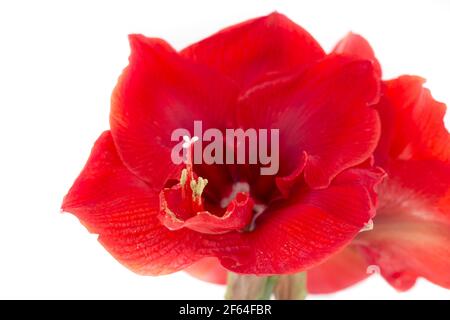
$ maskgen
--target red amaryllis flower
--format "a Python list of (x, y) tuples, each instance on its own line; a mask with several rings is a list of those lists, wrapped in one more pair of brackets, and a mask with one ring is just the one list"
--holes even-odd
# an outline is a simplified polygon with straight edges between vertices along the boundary
[[(226, 29), (179, 52), (162, 40), (138, 35), (130, 36), (131, 54), (128, 67), (124, 71), (113, 93), (110, 121), (111, 129), (103, 133), (95, 144), (88, 162), (63, 201), (63, 210), (75, 214), (90, 231), (99, 235), (99, 240), (116, 259), (136, 273), (152, 275), (171, 273), (185, 268), (202, 259), (206, 263), (215, 262), (236, 273), (263, 275), (291, 273), (301, 271), (316, 264), (347, 245), (374, 216), (376, 199), (374, 187), (384, 176), (383, 170), (372, 166), (373, 154), (380, 136), (380, 118), (372, 105), (379, 101), (380, 77), (378, 68), (371, 60), (355, 56), (335, 54), (326, 55), (319, 45), (308, 33), (281, 14), (273, 13)], [(170, 135), (176, 128), (184, 128), (192, 132), (194, 121), (202, 121), (203, 129), (215, 129), (222, 133), (228, 128), (279, 129), (279, 172), (272, 176), (261, 176), (259, 170), (262, 165), (197, 164), (189, 157), (187, 164), (175, 164), (170, 157), (174, 144)]]
[[(336, 291), (358, 282), (371, 274), (371, 264), (394, 287), (401, 291), (410, 289), (415, 283), (418, 277), (423, 277), (434, 283), (446, 288), (450, 287), (450, 136), (444, 125), (445, 105), (433, 99), (429, 90), (423, 87), (424, 79), (413, 76), (403, 76), (383, 83), (381, 100), (376, 107), (380, 114), (382, 123), (382, 135), (375, 154), (376, 163), (386, 169), (388, 176), (379, 187), (379, 203), (373, 231), (359, 234), (351, 245), (318, 267), (308, 272), (310, 291), (319, 293)], [(372, 50), (366, 40), (359, 36), (350, 34), (336, 47), (335, 51), (371, 59), (377, 64)]]
[[(381, 116), (382, 130), (381, 138), (375, 153), (375, 162), (387, 171), (388, 176), (378, 188), (379, 203), (372, 231), (360, 233), (351, 244), (319, 265), (308, 270), (308, 291), (312, 293), (329, 293), (345, 288), (366, 278), (371, 274), (379, 271), (384, 278), (398, 290), (406, 290), (412, 287), (418, 277), (423, 277), (434, 283), (450, 289), (450, 136), (444, 125), (443, 119), (446, 109), (445, 105), (434, 100), (429, 90), (423, 87), (424, 79), (412, 76), (402, 76), (397, 79), (386, 81), (382, 84), (382, 93), (380, 102), (375, 106)], [(366, 40), (356, 34), (349, 34), (335, 47), (334, 52), (372, 60), (381, 75), (381, 70), (372, 49)], [(211, 259), (188, 268), (190, 273), (204, 280), (219, 283), (226, 283), (226, 270)]]

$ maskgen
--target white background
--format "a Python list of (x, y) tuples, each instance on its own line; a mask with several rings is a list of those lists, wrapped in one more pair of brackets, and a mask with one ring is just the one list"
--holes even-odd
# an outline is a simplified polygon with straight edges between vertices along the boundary
[[(449, 103), (450, 45), (450, 1), (231, 1), (80, 1), (26, 1), (1, 0), (0, 5), (0, 252), (0, 298), (151, 298), (155, 299), (186, 298), (200, 299), (205, 298), (222, 299), (224, 291), (223, 287), (200, 282), (182, 273), (157, 278), (137, 276), (120, 265), (98, 244), (94, 235), (90, 235), (72, 215), (58, 213), (62, 198), (85, 163), (93, 143), (100, 133), (108, 127), (109, 100), (112, 89), (122, 69), (127, 65), (128, 47), (126, 34), (137, 33), (164, 38), (179, 49), (228, 25), (277, 10), (303, 26), (328, 50), (350, 30), (362, 34), (370, 40), (383, 66), (386, 79), (405, 73), (418, 74), (428, 79), (427, 85), (437, 99)], [(331, 296), (313, 296), (309, 298), (381, 298), (394, 299), (425, 298), (450, 299), (450, 292), (422, 280), (410, 292), (399, 294), (380, 278), (375, 276), (360, 285)]]

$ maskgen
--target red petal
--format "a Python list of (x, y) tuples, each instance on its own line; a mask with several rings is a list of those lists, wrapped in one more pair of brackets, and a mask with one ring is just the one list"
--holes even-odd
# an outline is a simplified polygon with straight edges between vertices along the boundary
[(294, 171), (288, 175), (275, 178), (275, 182), (279, 191), (283, 197), (288, 198), (289, 194), (296, 183), (302, 179), (302, 174), (307, 162), (308, 156), (306, 152), (303, 152), (299, 161), (298, 167)]
[(362, 234), (358, 239), (358, 243), (366, 245), (369, 257), (380, 266), (382, 275), (398, 290), (407, 290), (413, 286), (417, 277), (424, 277), (439, 285), (450, 288), (450, 251), (448, 247), (450, 230), (450, 136), (444, 125), (443, 119), (446, 107), (433, 99), (428, 89), (423, 88), (424, 80), (418, 77), (403, 76), (385, 83), (384, 97), (377, 107), (381, 115), (383, 131), (379, 146), (376, 151), (377, 162), (387, 168), (389, 176), (380, 190), (380, 204), (373, 232)]
[(379, 187), (379, 194), (380, 204), (374, 222), (374, 230), (361, 233), (345, 251), (353, 250), (352, 257), (344, 257), (348, 252), (335, 255), (324, 263), (308, 271), (308, 281), (309, 291), (313, 293), (325, 293), (337, 291), (353, 284), (365, 278), (365, 272), (370, 264), (379, 268), (382, 275), (395, 288), (402, 291), (410, 289), (418, 277), (424, 277), (433, 282), (446, 288), (450, 288), (450, 252), (448, 245), (450, 238), (450, 165), (444, 162), (428, 160), (404, 161), (399, 160), (391, 163), (389, 168), (390, 176)]
[(346, 247), (341, 251), (335, 254), (321, 264), (310, 269), (307, 274), (307, 280), (308, 292), (314, 294), (324, 294), (339, 291), (355, 284), (367, 278), (369, 274), (367, 271), (369, 265), (364, 256), (358, 249), (356, 246), (351, 245)]
[[(62, 206), (63, 210), (75, 214), (92, 233), (99, 234), (99, 240), (108, 251), (120, 262), (137, 273), (155, 275), (173, 272), (184, 268), (201, 258), (214, 255), (216, 251), (221, 250), (232, 252), (237, 246), (232, 235), (222, 240), (219, 236), (215, 239), (203, 237), (198, 233), (185, 229), (173, 232), (161, 225), (157, 217), (159, 210), (159, 203), (157, 195), (148, 185), (130, 172), (122, 163), (116, 151), (110, 133), (106, 131), (98, 140), (85, 167), (65, 198)], [(236, 248), (240, 252), (245, 253), (242, 248)]]
[(403, 159), (439, 159), (445, 161), (450, 161), (450, 137), (449, 133), (445, 127), (443, 118), (445, 114), (446, 108), (445, 104), (438, 102), (433, 99), (429, 90), (423, 87), (424, 79), (412, 76), (403, 76), (396, 79), (385, 82), (384, 100), (378, 108), (380, 111), (383, 122), (383, 134), (380, 143), (389, 147), (388, 151), (391, 157)]
[(277, 208), (273, 208), (262, 214), (256, 222), (256, 229), (252, 232), (243, 234), (244, 240), (249, 241), (249, 245), (254, 251), (248, 254), (248, 262), (243, 261), (238, 265), (231, 265), (225, 260), (221, 259), (222, 265), (235, 272), (250, 274), (278, 274), (299, 272), (321, 261), (350, 242), (353, 238), (373, 216), (374, 208), (372, 201), (374, 194), (373, 188), (385, 174), (377, 169), (348, 169), (336, 177), (327, 189), (309, 191), (304, 189), (298, 191), (289, 204)]
[(368, 41), (360, 35), (356, 34), (350, 32), (347, 36), (340, 40), (333, 50), (335, 53), (348, 55), (356, 57), (361, 59), (365, 59), (369, 60), (373, 62), (375, 71), (380, 78), (382, 73), (380, 64), (376, 58), (373, 50)]
[(177, 214), (182, 206), (173, 203), (168, 202), (165, 200), (174, 197), (169, 194), (174, 193), (181, 195), (179, 188), (173, 189), (166, 189), (162, 191), (160, 196), (161, 210), (159, 218), (163, 224), (171, 230), (178, 230), (183, 228), (187, 228), (201, 233), (210, 234), (220, 234), (244, 229), (251, 221), (254, 202), (247, 193), (238, 193), (228, 206), (221, 217), (212, 214), (208, 211), (195, 212), (193, 217), (188, 217), (184, 220)]
[(414, 283), (417, 277), (423, 277), (436, 284), (450, 289), (450, 252), (448, 246), (450, 239), (450, 227), (436, 222), (428, 222), (424, 223), (419, 219), (393, 219), (380, 219), (376, 221), (374, 232), (368, 232), (363, 238), (358, 240), (358, 243), (365, 244), (368, 249), (368, 253), (374, 264), (378, 265), (384, 278), (395, 288), (402, 291), (410, 289)]
[(308, 159), (304, 171), (306, 180), (310, 186), (315, 188), (327, 186), (336, 175), (343, 170), (363, 162), (371, 155), (378, 141), (380, 128), (377, 112), (366, 105), (377, 101), (379, 92), (379, 79), (376, 75), (370, 62), (339, 56), (329, 56), (306, 71), (296, 75), (289, 76), (254, 87), (241, 97), (239, 111), (239, 120), (243, 127), (280, 129), (280, 175), (288, 175), (298, 168), (298, 162), (291, 159), (300, 159), (303, 151), (307, 151)]
[(183, 128), (194, 134), (193, 129), (194, 120), (202, 120), (203, 130), (213, 127), (218, 129), (229, 127), (228, 119), (233, 118), (237, 91), (225, 78), (178, 55), (168, 44), (161, 40), (148, 38), (138, 35), (130, 36), (131, 53), (129, 65), (124, 71), (113, 93), (110, 122), (112, 134), (120, 156), (130, 170), (160, 191), (169, 177), (179, 178), (179, 168), (171, 161), (171, 150), (179, 141), (171, 142), (171, 135), (174, 129)]
[(227, 270), (220, 265), (219, 261), (215, 258), (206, 258), (199, 261), (184, 270), (191, 275), (201, 280), (208, 282), (225, 285), (227, 281)]
[(367, 252), (373, 263), (379, 265), (382, 275), (395, 287), (400, 290), (407, 290), (414, 284), (416, 277), (423, 277), (443, 287), (450, 288), (450, 249), (448, 245), (450, 240), (450, 163), (429, 160), (405, 161), (399, 160), (391, 163), (389, 167), (389, 177), (379, 188), (380, 205), (374, 223), (374, 231), (362, 233), (354, 242), (367, 247)]
[(225, 29), (203, 40), (184, 49), (181, 54), (191, 59), (206, 65), (232, 78), (242, 87), (247, 87), (259, 78), (269, 73), (282, 72), (314, 62), (324, 57), (323, 50), (310, 34), (283, 15), (275, 12), (267, 16), (247, 21)]
[(401, 290), (408, 289), (413, 283), (410, 279), (422, 276), (439, 285), (450, 288), (450, 249), (448, 245), (450, 238), (450, 164), (431, 160), (403, 161), (399, 160), (391, 163), (389, 170), (390, 177), (382, 185), (380, 189), (380, 207), (375, 223), (374, 232), (361, 235), (361, 242), (368, 242), (375, 260), (380, 265), (382, 273), (392, 285)]

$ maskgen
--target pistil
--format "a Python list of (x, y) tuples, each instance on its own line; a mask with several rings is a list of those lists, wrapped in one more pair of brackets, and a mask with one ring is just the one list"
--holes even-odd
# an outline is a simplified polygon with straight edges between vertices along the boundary
[(186, 149), (186, 157), (184, 162), (187, 167), (181, 171), (180, 181), (182, 196), (184, 202), (192, 212), (200, 212), (204, 210), (202, 195), (203, 191), (208, 183), (208, 180), (201, 177), (196, 178), (196, 176), (193, 170), (193, 144), (199, 139), (194, 136), (191, 140), (188, 136), (183, 137), (185, 142), (182, 147)]

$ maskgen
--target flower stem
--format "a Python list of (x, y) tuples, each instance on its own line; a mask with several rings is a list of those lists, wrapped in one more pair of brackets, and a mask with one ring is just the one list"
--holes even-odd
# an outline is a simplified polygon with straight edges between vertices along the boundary
[(229, 272), (228, 277), (227, 290), (225, 296), (226, 299), (235, 300), (270, 300), (273, 294), (275, 299), (284, 300), (302, 300), (307, 296), (306, 281), (306, 273), (301, 273), (289, 275), (267, 276), (245, 275), (241, 275)]
[(266, 300), (270, 299), (275, 285), (277, 280), (277, 276), (270, 276), (268, 277), (252, 275), (242, 275), (230, 272), (228, 273), (227, 290), (225, 296), (226, 299), (235, 300)]
[(275, 299), (280, 300), (304, 300), (307, 295), (307, 275), (305, 271), (300, 273), (280, 276), (276, 284), (274, 291)]

